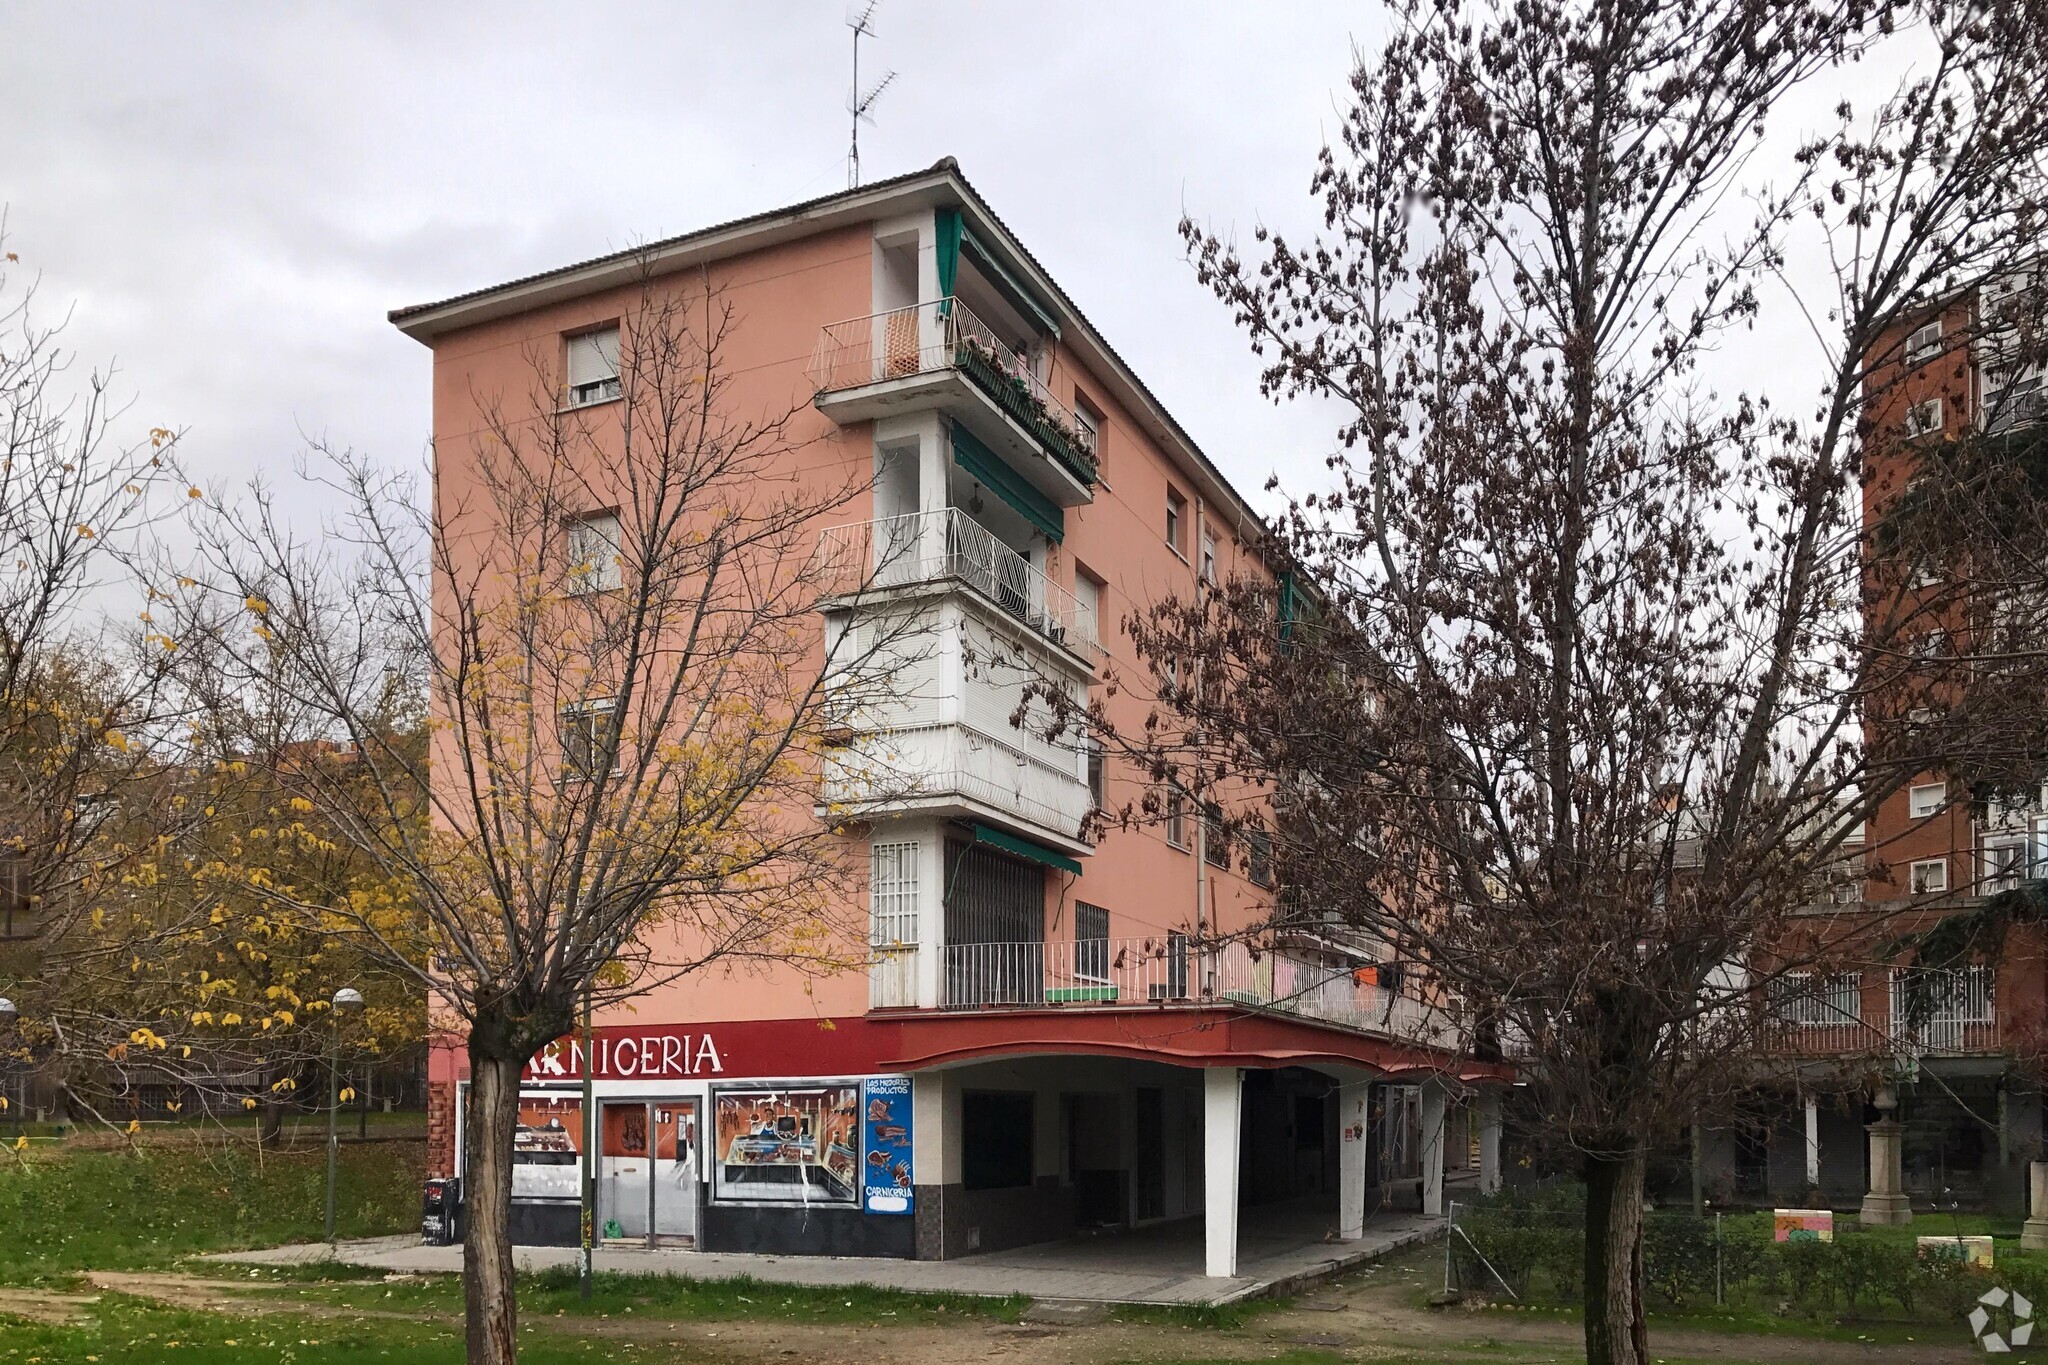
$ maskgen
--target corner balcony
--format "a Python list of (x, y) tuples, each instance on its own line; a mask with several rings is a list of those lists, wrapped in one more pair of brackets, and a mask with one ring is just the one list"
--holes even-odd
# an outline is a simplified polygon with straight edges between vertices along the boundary
[(842, 425), (936, 406), (964, 424), (1038, 490), (1062, 508), (1091, 502), (1098, 473), (1092, 436), (1070, 406), (1056, 398), (1028, 361), (955, 298), (925, 302), (824, 327), (809, 369), (816, 408)]
[(850, 641), (843, 671), (827, 681), (827, 701), (835, 717), (835, 743), (824, 755), (822, 797), (826, 809), (859, 820), (921, 815), (989, 822), (1078, 858), (1094, 851), (1079, 835), (1092, 806), (1084, 751), (1072, 737), (1052, 735), (1052, 708), (1037, 689), (1058, 687), (1074, 705), (1084, 704), (1096, 634), (1092, 611), (956, 507), (826, 530), (819, 541), (828, 594), (821, 607)]
[[(1359, 973), (1236, 942), (1203, 943), (1187, 935), (1170, 933), (1146, 937), (995, 943), (953, 943), (940, 946), (938, 1010), (983, 1012), (1012, 1009), (1117, 1010), (1218, 1007), (1273, 1012), (1355, 1031), (1438, 1048), (1454, 1048), (1459, 1038), (1452, 1019), (1420, 1002), (1366, 982)], [(881, 1009), (915, 1007), (914, 977), (904, 954), (879, 954), (871, 975), (871, 1007)]]
[(1018, 554), (960, 508), (952, 507), (825, 529), (820, 536), (819, 552), (825, 567), (824, 588), (850, 607), (860, 600), (899, 596), (918, 589), (961, 590), (972, 595), (999, 622), (1020, 624), (1045, 641), (1090, 662), (1100, 656), (1098, 625), (1093, 610)]

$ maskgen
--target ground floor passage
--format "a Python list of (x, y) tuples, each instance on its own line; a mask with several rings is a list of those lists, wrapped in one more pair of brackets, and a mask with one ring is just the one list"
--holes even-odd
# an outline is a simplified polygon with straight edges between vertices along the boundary
[[(1053, 1245), (1063, 1257), (1124, 1256), (1139, 1245), (1186, 1260), (1180, 1271), (1234, 1278), (1244, 1260), (1366, 1235), (1443, 1210), (1447, 1179), (1455, 1190), (1498, 1182), (1498, 1096), (1434, 1080), (1400, 1085), (1348, 1067), (1183, 1066), (1116, 1056), (1059, 1055), (994, 1057), (897, 1075), (595, 1082), (597, 1230), (603, 1243), (722, 1252), (950, 1260)], [(573, 1245), (578, 1235), (582, 1152), (588, 1143), (580, 1085), (536, 1079), (523, 1088), (514, 1167), (514, 1238), (525, 1245)]]
[[(1823, 1082), (1759, 1090), (1740, 1122), (1704, 1132), (1699, 1159), (1704, 1196), (1719, 1206), (1765, 1205), (1858, 1208), (1873, 1195), (1924, 1213), (1950, 1209), (2024, 1214), (2029, 1163), (2043, 1157), (2042, 1096), (2032, 1084), (2006, 1073), (2001, 1063), (1963, 1059), (1923, 1061), (1913, 1083), (1872, 1089)], [(1661, 1181), (1665, 1198), (1684, 1198), (1691, 1162), (1674, 1152)]]

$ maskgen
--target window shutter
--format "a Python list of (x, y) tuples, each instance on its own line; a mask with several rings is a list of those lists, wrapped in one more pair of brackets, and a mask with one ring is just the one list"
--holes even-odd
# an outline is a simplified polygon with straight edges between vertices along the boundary
[(619, 371), (619, 333), (617, 327), (575, 335), (568, 339), (568, 383), (572, 389), (617, 378)]

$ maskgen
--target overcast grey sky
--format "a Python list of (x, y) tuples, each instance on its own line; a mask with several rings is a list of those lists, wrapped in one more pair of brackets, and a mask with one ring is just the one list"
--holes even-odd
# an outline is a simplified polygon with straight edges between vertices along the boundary
[[(68, 338), (86, 364), (117, 363), (137, 434), (153, 423), (188, 430), (184, 460), (212, 488), (288, 469), (307, 432), (401, 463), (418, 459), (429, 429), (427, 353), (386, 324), (385, 311), (828, 192), (845, 184), (849, 37), (843, 0), (768, 5), (124, 5), (0, 1), (0, 195), (8, 209), (11, 249), (41, 275), (44, 307), (76, 301)], [(1183, 206), (1222, 224), (1306, 222), (1308, 175), (1349, 69), (1351, 42), (1375, 36), (1374, 4), (1044, 3), (1019, 9), (934, 0), (883, 0), (862, 78), (899, 72), (861, 141), (868, 180), (952, 156), (1233, 480), (1250, 495), (1276, 466), (1307, 470), (1330, 441), (1330, 421), (1304, 409), (1278, 412), (1256, 395), (1256, 367), (1225, 311), (1193, 280), (1174, 229)]]

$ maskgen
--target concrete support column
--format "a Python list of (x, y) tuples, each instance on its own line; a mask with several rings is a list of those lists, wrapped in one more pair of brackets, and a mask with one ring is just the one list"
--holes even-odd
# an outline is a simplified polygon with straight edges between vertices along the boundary
[(1432, 1218), (1444, 1214), (1444, 1169), (1447, 1117), (1447, 1090), (1442, 1082), (1432, 1080), (1423, 1085), (1421, 1093), (1421, 1139), (1422, 1213)]
[(1862, 1222), (1871, 1225), (1904, 1225), (1913, 1221), (1909, 1199), (1903, 1189), (1902, 1158), (1903, 1125), (1891, 1117), (1897, 1099), (1888, 1086), (1879, 1090), (1873, 1101), (1881, 1116), (1879, 1120), (1866, 1126), (1869, 1144), (1870, 1188), (1863, 1201), (1860, 1216)]
[(1242, 1069), (1221, 1067), (1204, 1070), (1205, 1274), (1211, 1277), (1235, 1277), (1237, 1266), (1238, 1198), (1242, 1091)]
[(1805, 1185), (1808, 1191), (1818, 1190), (1820, 1185), (1821, 1153), (1817, 1099), (1810, 1096), (1804, 1102), (1805, 1141)]
[(1338, 1233), (1340, 1240), (1358, 1240), (1364, 1235), (1364, 1201), (1367, 1182), (1368, 1122), (1368, 1082), (1358, 1082), (1341, 1086), (1338, 1093), (1340, 1132), (1340, 1199)]
[(1499, 1192), (1502, 1184), (1502, 1174), (1500, 1161), (1501, 1119), (1501, 1091), (1489, 1087), (1479, 1091), (1475, 1101), (1475, 1111), (1479, 1126), (1480, 1166), (1480, 1192), (1489, 1195)]
[(2030, 1163), (2030, 1191), (2029, 1216), (2023, 1226), (2021, 1247), (2028, 1251), (2048, 1251), (2048, 1161), (2035, 1161)]

